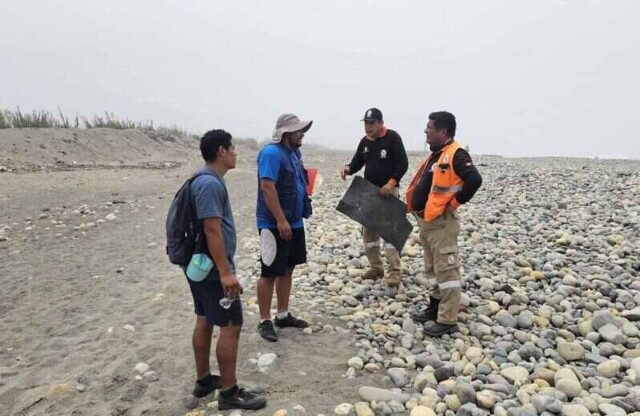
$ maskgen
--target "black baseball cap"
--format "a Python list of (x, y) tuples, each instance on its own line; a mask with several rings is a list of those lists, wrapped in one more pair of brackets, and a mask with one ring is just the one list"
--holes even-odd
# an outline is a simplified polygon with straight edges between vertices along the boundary
[(364, 118), (360, 121), (375, 121), (382, 122), (383, 120), (383, 116), (381, 111), (377, 108), (369, 108), (365, 113)]

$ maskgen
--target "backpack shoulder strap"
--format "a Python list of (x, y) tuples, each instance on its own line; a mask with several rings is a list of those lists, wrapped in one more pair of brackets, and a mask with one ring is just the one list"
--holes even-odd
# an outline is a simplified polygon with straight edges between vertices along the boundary
[(229, 197), (227, 188), (224, 182), (217, 175), (212, 172), (208, 170), (202, 170), (197, 172), (188, 180), (189, 184), (188, 186), (189, 198), (189, 202), (193, 213), (195, 209), (193, 205), (193, 198), (191, 190), (191, 186), (194, 180), (199, 177), (204, 175), (208, 176), (212, 176), (215, 180), (222, 184), (225, 192), (225, 197), (228, 201)]

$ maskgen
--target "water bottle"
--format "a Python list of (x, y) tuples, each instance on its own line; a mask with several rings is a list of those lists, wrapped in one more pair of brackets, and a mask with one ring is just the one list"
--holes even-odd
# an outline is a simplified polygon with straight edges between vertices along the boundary
[[(230, 297), (227, 295), (221, 299), (220, 298), (219, 304), (222, 308), (227, 309), (229, 309), (235, 301), (240, 299), (239, 293), (238, 295), (234, 297)], [(240, 284), (242, 285), (243, 289), (246, 289), (248, 283), (247, 279), (240, 279)]]
[(229, 298), (231, 297), (226, 296), (219, 300), (219, 302), (220, 306), (225, 309), (229, 309), (235, 300), (239, 299), (239, 297)]

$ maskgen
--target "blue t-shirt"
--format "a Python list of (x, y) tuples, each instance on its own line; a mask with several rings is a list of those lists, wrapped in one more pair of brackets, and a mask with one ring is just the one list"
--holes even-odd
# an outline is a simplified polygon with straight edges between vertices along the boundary
[[(198, 219), (202, 220), (208, 218), (221, 218), (221, 225), (226, 254), (227, 258), (235, 274), (235, 268), (234, 257), (236, 249), (236, 232), (228, 194), (224, 180), (208, 168), (204, 167), (199, 172), (208, 172), (213, 174), (204, 174), (194, 179), (191, 185), (191, 191)], [(213, 268), (211, 273), (217, 273), (217, 268)]]
[[(274, 145), (268, 145), (260, 151), (258, 158), (258, 180), (269, 179), (277, 182), (281, 164), (285, 162), (283, 157), (289, 157), (294, 168), (295, 172), (295, 185), (297, 197), (296, 200), (296, 211), (300, 219), (290, 224), (291, 229), (304, 227), (302, 216), (304, 208), (304, 200), (306, 193), (306, 187), (302, 169), (302, 163), (298, 155), (294, 151)], [(277, 223), (273, 222), (268, 218), (264, 218), (259, 215), (257, 217), (257, 226), (259, 229), (266, 228), (273, 228), (277, 227)]]

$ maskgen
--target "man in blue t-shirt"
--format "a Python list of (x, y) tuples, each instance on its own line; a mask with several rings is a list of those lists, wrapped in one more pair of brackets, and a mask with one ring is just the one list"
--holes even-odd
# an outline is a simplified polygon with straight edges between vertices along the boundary
[[(218, 409), (259, 409), (266, 406), (266, 399), (262, 396), (247, 391), (237, 385), (236, 368), (239, 338), (243, 321), (242, 308), (239, 296), (243, 289), (235, 273), (234, 256), (236, 248), (236, 233), (227, 189), (223, 178), (228, 170), (235, 168), (236, 154), (231, 135), (223, 130), (213, 130), (206, 133), (200, 140), (200, 148), (205, 164), (191, 183), (192, 200), (198, 220), (201, 222), (206, 240), (207, 251), (215, 266), (203, 281), (193, 281), (187, 277), (193, 299), (195, 312), (197, 316), (193, 337), (193, 346), (196, 365), (197, 379), (193, 392), (195, 397), (203, 397), (219, 388)], [(216, 349), (216, 356), (221, 376), (211, 375), (209, 363), (213, 325), (221, 327)], [(221, 306), (220, 301), (224, 296), (235, 300), (227, 310)]]
[(261, 275), (257, 285), (257, 294), (260, 313), (259, 333), (266, 340), (273, 342), (277, 341), (277, 335), (270, 315), (274, 286), (277, 293), (277, 314), (274, 319), (275, 325), (281, 328), (287, 327), (304, 328), (308, 326), (307, 322), (294, 317), (288, 310), (292, 284), (292, 276), (295, 265), (306, 263), (306, 246), (303, 219), (310, 215), (310, 203), (306, 188), (307, 176), (301, 158), (300, 148), (304, 134), (311, 127), (312, 121), (303, 121), (293, 114), (283, 114), (278, 118), (273, 136), (272, 143), (265, 146), (258, 155), (258, 193), (256, 213), (257, 225), (260, 235)]

